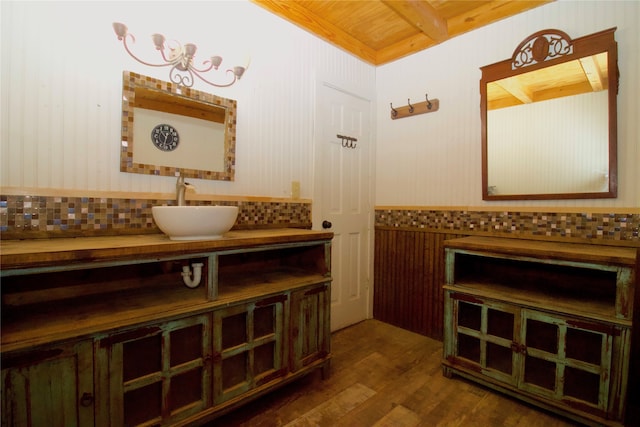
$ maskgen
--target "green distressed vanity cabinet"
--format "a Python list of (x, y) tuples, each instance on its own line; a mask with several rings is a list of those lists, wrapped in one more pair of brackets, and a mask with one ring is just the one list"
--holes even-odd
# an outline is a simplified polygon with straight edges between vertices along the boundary
[(625, 412), (633, 320), (636, 250), (631, 248), (479, 237), (468, 237), (446, 241), (444, 360), (444, 374), (449, 377), (457, 374), (587, 424), (598, 425), (623, 425)]
[[(199, 425), (314, 369), (322, 369), (327, 376), (330, 362), (330, 271), (331, 233), (287, 229), (228, 232), (223, 239), (192, 242), (174, 242), (161, 235), (109, 237), (2, 242), (2, 426), (84, 426)], [(183, 268), (202, 264), (201, 283), (195, 288), (183, 284)]]

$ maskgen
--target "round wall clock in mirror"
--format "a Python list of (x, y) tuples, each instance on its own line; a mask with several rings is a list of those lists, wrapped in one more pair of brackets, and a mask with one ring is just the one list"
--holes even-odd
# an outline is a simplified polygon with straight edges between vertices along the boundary
[(123, 71), (121, 128), (120, 149), (120, 170), (124, 172), (166, 176), (228, 181), (234, 181), (235, 165), (237, 110), (237, 101), (134, 73)]
[(155, 126), (151, 133), (151, 139), (154, 146), (161, 150), (167, 152), (172, 151), (176, 149), (179, 143), (179, 135), (176, 129), (172, 125), (166, 124), (159, 124)]

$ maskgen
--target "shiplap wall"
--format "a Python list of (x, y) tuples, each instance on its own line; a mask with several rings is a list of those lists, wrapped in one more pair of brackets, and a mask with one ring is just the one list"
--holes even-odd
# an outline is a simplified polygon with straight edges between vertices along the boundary
[[(110, 26), (114, 20), (126, 23), (149, 59), (155, 54), (147, 35), (158, 31), (170, 38), (197, 43), (202, 56), (220, 53), (232, 64), (234, 53), (240, 62), (251, 56), (251, 67), (239, 85), (219, 90), (197, 83), (196, 88), (239, 100), (236, 182), (197, 181), (198, 193), (289, 197), (292, 181), (300, 181), (302, 198), (312, 197), (315, 88), (320, 79), (376, 101), (376, 205), (494, 206), (481, 200), (480, 167), (479, 67), (508, 58), (518, 43), (532, 33), (545, 28), (558, 28), (575, 37), (616, 26), (621, 77), (619, 100), (619, 198), (603, 200), (504, 202), (500, 205), (640, 207), (639, 92), (640, 1), (569, 1), (561, 0), (458, 37), (430, 49), (375, 69), (246, 1), (188, 2), (0, 2), (2, 22), (0, 180), (1, 187), (54, 188), (132, 192), (173, 192), (173, 178), (119, 173), (119, 131), (121, 71), (125, 69), (167, 80), (167, 70), (144, 67), (126, 56)], [(389, 102), (405, 106), (407, 98), (420, 102), (426, 93), (442, 102), (439, 112), (396, 121), (389, 120)]]
[[(590, 1), (560, 0), (460, 36), (422, 52), (377, 68), (377, 107), (376, 204), (384, 206), (465, 206), (490, 208), (496, 205), (523, 206), (575, 206), (640, 208), (640, 122), (639, 118), (640, 72), (640, 1)], [(483, 202), (481, 198), (481, 136), (479, 83), (481, 76), (480, 67), (509, 58), (520, 42), (535, 32), (549, 28), (557, 28), (575, 38), (617, 26), (615, 37), (618, 43), (620, 78), (620, 91), (618, 97), (618, 128), (619, 190), (618, 199), (545, 201)], [(425, 93), (441, 102), (439, 112), (391, 121), (389, 103), (398, 106), (406, 105), (408, 97), (414, 102), (424, 101)]]
[(248, 71), (239, 83), (229, 88), (215, 88), (196, 81), (194, 88), (238, 100), (236, 182), (198, 181), (193, 183), (201, 194), (290, 197), (291, 181), (300, 181), (302, 198), (311, 198), (313, 190), (315, 90), (319, 79), (369, 98), (374, 96), (375, 68), (246, 1), (182, 2), (178, 1), (140, 2), (77, 1), (61, 2), (20, 2), (2, 1), (2, 112), (0, 180), (1, 187), (112, 191), (139, 193), (155, 192), (170, 193), (175, 189), (175, 178), (123, 173), (119, 171), (120, 126), (122, 70), (129, 70), (168, 81), (168, 68), (150, 68), (136, 62), (125, 53), (111, 26), (114, 21), (124, 22), (136, 37), (134, 51), (150, 62), (155, 62), (157, 54), (150, 39), (151, 33), (162, 33), (169, 39), (196, 43), (200, 60), (219, 53), (225, 60), (222, 65), (229, 67), (251, 61)]

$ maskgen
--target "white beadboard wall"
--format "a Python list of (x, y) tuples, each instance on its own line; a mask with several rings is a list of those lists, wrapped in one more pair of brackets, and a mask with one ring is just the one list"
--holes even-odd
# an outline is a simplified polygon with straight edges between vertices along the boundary
[[(1, 1), (1, 75), (0, 183), (1, 187), (142, 193), (173, 193), (174, 178), (121, 173), (119, 167), (121, 73), (126, 69), (166, 80), (168, 70), (145, 67), (127, 56), (110, 26), (113, 21), (125, 22), (137, 39), (136, 48), (153, 58), (155, 53), (147, 35), (159, 31), (168, 37), (196, 43), (202, 56), (220, 53), (228, 66), (251, 57), (251, 65), (239, 85), (218, 89), (196, 82), (196, 88), (239, 100), (236, 165), (236, 182), (196, 181), (199, 194), (289, 197), (292, 181), (300, 181), (302, 198), (313, 197), (315, 88), (319, 79), (376, 101), (374, 133), (376, 146), (376, 206), (465, 206), (491, 208), (497, 204), (481, 201), (480, 166), (479, 67), (507, 58), (522, 39), (543, 28), (558, 28), (575, 37), (616, 26), (619, 51), (620, 93), (618, 97), (619, 193), (618, 199), (512, 202), (502, 202), (498, 205), (547, 206), (640, 207), (640, 178), (639, 63), (640, 1), (583, 1), (561, 0), (467, 34), (401, 60), (375, 68), (246, 1), (180, 2), (176, 1), (142, 2), (41, 2)], [(421, 102), (425, 93), (440, 100), (440, 112), (395, 121), (389, 120), (389, 104), (406, 105), (407, 98)]]
[[(496, 206), (609, 207), (640, 208), (640, 122), (639, 118), (640, 74), (640, 1), (592, 1), (560, 0), (455, 38), (425, 51), (377, 68), (376, 85), (377, 107), (376, 206), (465, 206), (489, 209)], [(481, 196), (481, 156), (479, 94), (480, 67), (509, 58), (518, 44), (534, 32), (549, 28), (558, 28), (574, 38), (617, 26), (615, 36), (618, 43), (620, 78), (620, 91), (618, 97), (618, 174), (619, 190), (617, 199), (543, 201), (483, 202)], [(425, 93), (440, 100), (440, 110), (434, 113), (396, 120), (389, 119), (389, 103), (398, 106), (407, 105), (407, 97), (414, 102), (424, 101)]]
[(124, 22), (137, 39), (133, 50), (152, 63), (157, 55), (149, 36), (158, 31), (168, 38), (197, 44), (200, 59), (219, 53), (228, 67), (251, 60), (249, 69), (239, 83), (229, 88), (216, 88), (197, 82), (194, 88), (238, 100), (236, 180), (232, 182), (193, 180), (199, 194), (275, 197), (290, 197), (292, 180), (301, 182), (301, 198), (311, 198), (313, 193), (315, 92), (319, 78), (370, 99), (374, 98), (375, 68), (246, 1), (183, 2), (179, 1), (141, 2), (94, 1), (44, 2), (1, 1), (2, 45), (1, 74), (2, 112), (0, 182), (2, 188), (56, 189), (137, 193), (172, 193), (175, 188), (175, 178), (123, 173), (119, 171), (120, 122), (122, 70), (128, 70), (168, 81), (168, 68), (150, 68), (136, 62), (126, 54), (111, 27), (113, 21)]

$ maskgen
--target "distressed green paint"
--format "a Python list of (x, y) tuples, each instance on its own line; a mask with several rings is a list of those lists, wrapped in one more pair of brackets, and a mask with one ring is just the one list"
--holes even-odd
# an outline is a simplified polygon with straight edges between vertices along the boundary
[[(509, 239), (468, 238), (455, 241), (445, 249), (444, 371), (447, 376), (455, 373), (582, 422), (600, 420), (609, 425), (621, 425), (624, 416), (630, 358), (635, 272), (628, 262), (618, 265), (581, 259), (577, 251), (574, 259), (569, 259), (573, 246), (559, 243), (548, 243), (549, 252), (561, 245), (565, 258), (561, 260), (551, 258), (541, 250), (539, 242), (529, 248), (526, 243), (517, 243), (519, 250), (505, 250)], [(525, 278), (531, 268), (545, 290), (539, 293), (540, 303), (535, 298), (535, 290), (520, 296), (518, 278), (514, 275), (510, 291), (503, 278), (489, 266), (501, 259), (513, 260)], [(490, 309), (513, 313), (513, 341), (494, 335), (489, 331)], [(510, 350), (513, 362), (511, 374), (492, 368), (489, 346)], [(587, 291), (592, 271), (616, 272), (592, 282), (616, 297), (607, 299)], [(464, 281), (456, 276), (456, 264), (459, 256), (470, 256), (486, 259), (478, 264), (465, 262), (457, 267), (464, 268)], [(477, 322), (473, 324), (461, 314), (461, 304), (480, 307)], [(562, 305), (567, 289), (573, 289), (572, 306)], [(553, 296), (554, 288), (548, 286), (545, 279), (563, 289)], [(468, 343), (478, 342), (478, 353), (474, 353)], [(597, 313), (590, 315), (591, 302), (597, 303)], [(569, 380), (572, 376), (586, 379), (578, 384)], [(564, 282), (557, 282), (556, 271), (561, 271)], [(606, 256), (608, 248), (602, 247), (599, 255)], [(604, 311), (601, 306), (610, 302), (611, 308)], [(478, 265), (481, 276), (473, 277)], [(464, 246), (468, 241), (472, 250)], [(465, 315), (473, 317), (473, 311)]]
[[(206, 293), (202, 292), (203, 302), (187, 312), (177, 305), (176, 313), (162, 313), (144, 320), (121, 321), (123, 316), (101, 329), (95, 328), (83, 336), (73, 335), (64, 345), (49, 344), (35, 349), (24, 343), (22, 348), (2, 355), (2, 426), (116, 426), (129, 424), (125, 410), (132, 394), (140, 393), (135, 402), (143, 402), (160, 408), (156, 416), (140, 421), (144, 424), (190, 425), (265, 392), (281, 383), (303, 375), (318, 367), (328, 367), (330, 358), (330, 241), (325, 239), (281, 244), (259, 244), (235, 250), (224, 250), (185, 255), (175, 254), (145, 259), (126, 257), (116, 260), (101, 260), (2, 271), (3, 277), (114, 267), (148, 263), (207, 258)], [(278, 263), (263, 262), (263, 270), (249, 272), (255, 282), (226, 285), (237, 291), (232, 300), (218, 300), (219, 256), (256, 252), (275, 251), (267, 259), (278, 259)], [(225, 375), (224, 361), (234, 355), (245, 353), (247, 362), (243, 382), (224, 389), (221, 382)], [(224, 349), (223, 340), (231, 334), (223, 328), (223, 318), (239, 313), (246, 314), (244, 329), (246, 341)], [(273, 291), (262, 277), (288, 268), (305, 269), (309, 276), (296, 282), (297, 275), (276, 277)], [(264, 332), (262, 322), (267, 308), (272, 308), (273, 331)], [(304, 309), (290, 303), (293, 294), (308, 297)], [(174, 392), (182, 377), (189, 398)], [(125, 375), (126, 366), (136, 365), (142, 373)], [(178, 355), (179, 363), (172, 359), (176, 348), (189, 348)], [(160, 394), (149, 393), (146, 387), (159, 385)], [(193, 335), (198, 333), (197, 352), (193, 353)], [(114, 303), (113, 311), (131, 309), (125, 302), (121, 308)], [(144, 367), (158, 362), (159, 366), (143, 373)], [(195, 392), (189, 385), (202, 384)]]
[(42, 360), (34, 360), (26, 365), (11, 367), (2, 370), (3, 399), (2, 404), (2, 426), (22, 427), (79, 426), (94, 425), (93, 405), (85, 406), (81, 405), (81, 398), (86, 393), (92, 398), (94, 394), (93, 387), (93, 357), (91, 341), (83, 341), (75, 343), (51, 347), (46, 355), (57, 355), (47, 357)]
[[(213, 326), (213, 399), (215, 404), (220, 404), (262, 385), (264, 377), (268, 381), (285, 375), (284, 364), (284, 333), (285, 329), (284, 316), (284, 306), (288, 298), (288, 293), (279, 298), (271, 299), (262, 304), (260, 300), (253, 302), (240, 304), (226, 308), (217, 310), (213, 314), (214, 319)], [(255, 332), (257, 328), (255, 313), (256, 308), (265, 308), (272, 309), (272, 331), (258, 336)], [(245, 338), (239, 341), (229, 335), (233, 333), (233, 329), (225, 328), (225, 320), (236, 316), (244, 316)], [(266, 362), (256, 355), (263, 345), (268, 347), (273, 345), (272, 364), (268, 369), (257, 369)], [(229, 378), (229, 369), (240, 370), (231, 377), (236, 381), (232, 384), (225, 384), (225, 378)], [(240, 364), (233, 362), (242, 359), (246, 362)], [(225, 345), (229, 340), (231, 344)]]

